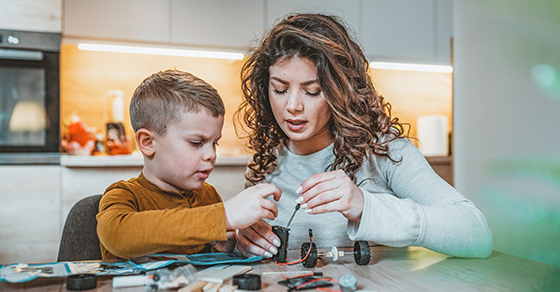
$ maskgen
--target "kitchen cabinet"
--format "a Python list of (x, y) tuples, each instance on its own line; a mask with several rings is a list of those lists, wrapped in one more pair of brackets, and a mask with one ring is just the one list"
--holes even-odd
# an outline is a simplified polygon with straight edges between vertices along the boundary
[(362, 0), (349, 0), (345, 1), (327, 0), (269, 0), (267, 7), (267, 23), (270, 28), (286, 15), (290, 13), (316, 13), (333, 14), (343, 19), (354, 33), (358, 34), (360, 29), (361, 10), (360, 12)]
[(59, 198), (60, 190), (60, 169), (58, 165), (16, 166), (0, 166), (0, 184), (2, 188), (0, 195), (0, 263), (5, 264), (20, 262), (52, 262), (56, 260), (60, 238), (60, 202)]
[(452, 1), (436, 0), (401, 0), (395, 1), (373, 0), (363, 0), (362, 19), (362, 36), (365, 53), (372, 61), (382, 61), (405, 62), (437, 64), (450, 65), (450, 39), (452, 35)]
[(0, 29), (43, 32), (47, 32), (60, 33), (62, 30), (62, 0), (20, 0), (16, 1), (10, 0), (0, 0)]
[(64, 28), (63, 32), (65, 37), (93, 39), (105, 39), (121, 41), (157, 42), (164, 43), (168, 42), (170, 38), (169, 11), (169, 1), (151, 0), (121, 0), (117, 1), (107, 0), (98, 0), (94, 1), (84, 0), (66, 0), (64, 3)]
[(172, 0), (170, 17), (171, 27), (171, 43), (194, 46), (225, 48), (243, 49), (265, 29), (263, 11), (264, 1), (244, 0), (227, 1), (217, 0), (200, 1), (198, 0)]
[(350, 0), (346, 1), (324, 0), (241, 0), (229, 1), (211, 0), (207, 1), (187, 0), (122, 0), (118, 1), (102, 0), (95, 1), (81, 0), (67, 0), (64, 7), (64, 36), (69, 38), (149, 43), (190, 47), (229, 49), (245, 51), (252, 41), (258, 38), (287, 13), (305, 12), (333, 14), (341, 17), (357, 37), (369, 60), (396, 62), (407, 62), (441, 64), (450, 64), (450, 39), (452, 35), (452, 2), (445, 0), (400, 0), (396, 1), (374, 0)]

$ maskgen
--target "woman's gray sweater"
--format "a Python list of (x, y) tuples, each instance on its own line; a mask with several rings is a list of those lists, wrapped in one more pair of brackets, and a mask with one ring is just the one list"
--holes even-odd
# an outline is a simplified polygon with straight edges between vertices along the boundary
[[(366, 240), (370, 243), (397, 247), (412, 246), (421, 246), (450, 256), (482, 258), (490, 256), (492, 245), (492, 236), (484, 216), (472, 203), (436, 174), (418, 149), (406, 139), (398, 139), (389, 143), (390, 157), (399, 162), (393, 162), (386, 157), (372, 155), (365, 159), (360, 169), (356, 174), (356, 182), (364, 195), (363, 213), (360, 222), (350, 221), (338, 212), (312, 215), (306, 213), (301, 209), (297, 212), (290, 226), (289, 249), (299, 249), (302, 243), (309, 241), (308, 229), (313, 229), (313, 240), (319, 248), (353, 246), (353, 241)], [(285, 227), (294, 210), (298, 196), (295, 191), (302, 182), (316, 173), (325, 172), (330, 164), (334, 161), (333, 144), (313, 154), (302, 156), (292, 153), (285, 146), (278, 149), (277, 169), (263, 181), (277, 186), (284, 191), (277, 205), (279, 211), (277, 219), (268, 223)]]

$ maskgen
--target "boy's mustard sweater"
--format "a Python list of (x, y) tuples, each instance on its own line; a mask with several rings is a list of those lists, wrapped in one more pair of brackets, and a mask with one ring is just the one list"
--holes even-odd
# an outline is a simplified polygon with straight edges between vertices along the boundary
[(128, 259), (155, 253), (189, 254), (212, 251), (209, 242), (227, 240), (225, 221), (225, 210), (220, 197), (214, 187), (206, 183), (200, 190), (178, 192), (162, 190), (144, 177), (142, 173), (136, 178), (117, 182), (108, 187), (100, 202), (99, 211), (97, 218), (98, 224), (97, 229), (103, 259), (123, 258)]

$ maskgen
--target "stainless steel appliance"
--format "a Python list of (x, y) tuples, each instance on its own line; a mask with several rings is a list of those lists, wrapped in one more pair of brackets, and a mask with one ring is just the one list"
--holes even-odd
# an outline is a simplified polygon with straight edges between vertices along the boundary
[(58, 164), (60, 160), (60, 136), (59, 115), (60, 67), (59, 62), (61, 38), (61, 34), (17, 31), (0, 30), (0, 164)]

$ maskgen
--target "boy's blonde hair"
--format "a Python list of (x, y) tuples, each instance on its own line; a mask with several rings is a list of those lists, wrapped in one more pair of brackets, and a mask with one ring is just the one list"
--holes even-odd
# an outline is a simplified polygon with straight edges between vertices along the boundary
[(177, 121), (182, 113), (186, 111), (191, 111), (198, 112), (202, 109), (206, 109), (213, 117), (223, 116), (225, 113), (225, 109), (222, 99), (215, 88), (203, 80), (189, 73), (177, 70), (166, 70), (155, 73), (143, 80), (141, 84), (137, 87), (133, 95), (130, 105), (130, 114), (132, 126), (135, 132), (142, 128), (147, 129), (161, 135), (165, 135), (167, 130), (167, 126)]

